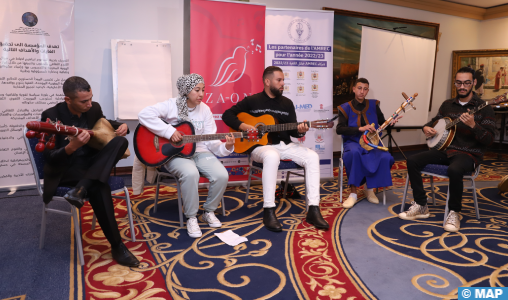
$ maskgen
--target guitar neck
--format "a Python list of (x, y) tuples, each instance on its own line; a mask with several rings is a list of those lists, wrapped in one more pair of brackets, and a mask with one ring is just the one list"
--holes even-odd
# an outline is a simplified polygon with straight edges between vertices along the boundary
[(183, 138), (182, 142), (185, 143), (194, 143), (204, 141), (219, 140), (224, 139), (232, 134), (234, 138), (243, 138), (244, 136), (242, 132), (231, 132), (229, 133), (210, 134), (198, 135), (185, 135), (181, 138)]
[(307, 124), (308, 127), (311, 127), (311, 123), (308, 121), (305, 122), (289, 123), (270, 125), (265, 125), (258, 127), (258, 131), (259, 130), (263, 132), (276, 132), (293, 130), (297, 129), (298, 125), (302, 124), (303, 123)]

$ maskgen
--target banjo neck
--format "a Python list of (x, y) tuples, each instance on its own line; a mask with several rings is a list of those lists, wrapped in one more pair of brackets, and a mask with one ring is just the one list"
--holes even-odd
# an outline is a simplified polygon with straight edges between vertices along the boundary
[[(506, 97), (508, 93), (507, 93), (500, 95), (492, 99), (484, 101), (485, 102), (476, 107), (468, 112), (469, 115), (472, 115), (489, 105), (497, 104), (506, 101), (507, 99)], [(456, 118), (456, 119), (449, 123), (444, 129), (448, 130), (461, 122), (460, 118)]]

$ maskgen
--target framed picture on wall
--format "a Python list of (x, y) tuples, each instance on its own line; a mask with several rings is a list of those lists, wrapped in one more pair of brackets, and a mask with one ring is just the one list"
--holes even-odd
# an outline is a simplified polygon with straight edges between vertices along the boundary
[[(459, 68), (469, 66), (475, 71), (475, 79), (478, 81), (473, 89), (482, 99), (491, 99), (501, 94), (508, 92), (508, 49), (498, 49), (494, 50), (469, 50), (453, 51), (452, 70), (452, 74), (456, 73)], [(456, 89), (454, 83), (455, 79), (452, 75), (451, 82), (451, 96), (452, 98), (456, 97)]]
[[(439, 24), (386, 16), (324, 7), (323, 10), (330, 10), (334, 11), (334, 38), (333, 61), (333, 102), (334, 112), (336, 112), (336, 107), (353, 99), (354, 95), (352, 89), (355, 81), (358, 77), (360, 54), (362, 27), (357, 23), (378, 27), (395, 31), (438, 40), (439, 34)], [(430, 109), (432, 105), (432, 99), (430, 99)]]

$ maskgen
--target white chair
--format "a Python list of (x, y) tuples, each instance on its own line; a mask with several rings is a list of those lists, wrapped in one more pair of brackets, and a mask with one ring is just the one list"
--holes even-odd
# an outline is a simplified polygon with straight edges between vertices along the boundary
[[(343, 140), (341, 135), (341, 143), (340, 141), (341, 147), (339, 162), (339, 173), (340, 193), (340, 202), (342, 202), (343, 181), (343, 171), (344, 167), (343, 156), (344, 149), (343, 144)], [(386, 188), (387, 187), (383, 188), (383, 205), (386, 205)]]
[[(178, 203), (179, 219), (180, 223), (180, 227), (183, 227), (183, 200), (181, 194), (182, 194), (181, 187), (180, 183), (177, 177), (168, 171), (164, 166), (161, 166), (156, 169), (157, 174), (156, 185), (156, 191), (154, 203), (154, 213), (156, 213), (158, 204), (159, 196), (159, 191), (160, 185), (170, 186), (177, 189)], [(222, 209), (221, 211), (223, 216), (226, 216), (225, 209), (224, 195), (221, 201), (221, 205)], [(162, 177), (166, 177), (174, 180), (174, 183), (170, 183), (162, 182)]]
[[(306, 188), (305, 172), (305, 168), (297, 164), (291, 160), (281, 160), (279, 164), (278, 170), (283, 170), (287, 172), (287, 177), (285, 181), (283, 197), (284, 198), (286, 197), (287, 189), (289, 181), (291, 174), (305, 178), (304, 179), (304, 187)], [(252, 160), (250, 153), (248, 156), (249, 168), (248, 180), (246, 190), (245, 204), (247, 204), (248, 200), (251, 183), (252, 177), (254, 177), (260, 180), (262, 179), (262, 175), (260, 175), (263, 169), (263, 163), (256, 162)], [(308, 201), (307, 192), (305, 192), (306, 211), (308, 211)], [(298, 173), (298, 171), (303, 171), (303, 174)], [(258, 173), (254, 173), (255, 170), (259, 171)]]
[[(424, 175), (430, 176), (431, 189), (432, 195), (433, 205), (435, 205), (435, 197), (433, 177), (437, 177), (441, 178), (450, 179), (447, 175), (448, 166), (446, 165), (429, 164), (420, 172)], [(475, 181), (474, 181), (479, 174), (480, 170), (480, 164), (475, 169), (475, 170), (471, 175), (467, 175), (462, 178), (466, 179), (471, 181), (471, 186), (467, 187), (467, 186), (463, 189), (469, 189), (473, 190), (473, 199), (476, 213), (476, 217), (479, 221), (480, 218), (476, 192)], [(405, 205), (407, 193), (409, 182), (409, 177), (407, 174), (406, 179), (401, 208), (401, 213), (404, 212)], [(445, 211), (443, 225), (444, 227), (448, 213), (449, 189), (448, 187), (447, 193), (447, 197), (445, 207)]]
[[(44, 245), (46, 229), (46, 221), (47, 213), (49, 212), (72, 216), (74, 224), (74, 231), (80, 265), (84, 265), (84, 260), (79, 217), (78, 209), (74, 206), (69, 204), (71, 208), (71, 212), (57, 209), (49, 208), (49, 204), (43, 203), (43, 207), (40, 238), (39, 248), (42, 249)], [(41, 181), (44, 177), (43, 169), (44, 163), (44, 158), (43, 153), (35, 152), (35, 147), (38, 142), (37, 138), (28, 139), (26, 136), (27, 129), (26, 126), (23, 132), (23, 136), (28, 152), (34, 173), (37, 191), (42, 198), (43, 192)], [(125, 186), (123, 179), (120, 177), (110, 176), (108, 183), (110, 185), (112, 192), (112, 198), (118, 198), (126, 200), (131, 236), (132, 241), (135, 242), (135, 233), (132, 216), (131, 204), (128, 190)], [(72, 188), (68, 187), (58, 187), (56, 192), (52, 199), (52, 200), (61, 201), (68, 203), (63, 196)], [(95, 213), (92, 222), (92, 230), (95, 230)], [(118, 196), (114, 194), (123, 191), (126, 196)]]

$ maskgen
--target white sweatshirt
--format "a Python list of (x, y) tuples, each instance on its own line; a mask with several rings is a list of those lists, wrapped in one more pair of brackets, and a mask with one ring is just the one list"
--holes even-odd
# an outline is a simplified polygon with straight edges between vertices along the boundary
[[(176, 98), (171, 98), (168, 100), (145, 108), (138, 114), (139, 122), (155, 134), (166, 139), (170, 139), (173, 134), (176, 130), (172, 125), (178, 125), (178, 109), (176, 105)], [(202, 102), (191, 112), (187, 115), (194, 127), (196, 135), (209, 134), (215, 134), (217, 129), (213, 115), (210, 109), (206, 104)], [(226, 149), (225, 144), (218, 140), (196, 142), (196, 152), (211, 152), (217, 156), (226, 156), (233, 152), (234, 146), (230, 151)], [(164, 123), (161, 119), (163, 119), (170, 124)]]

